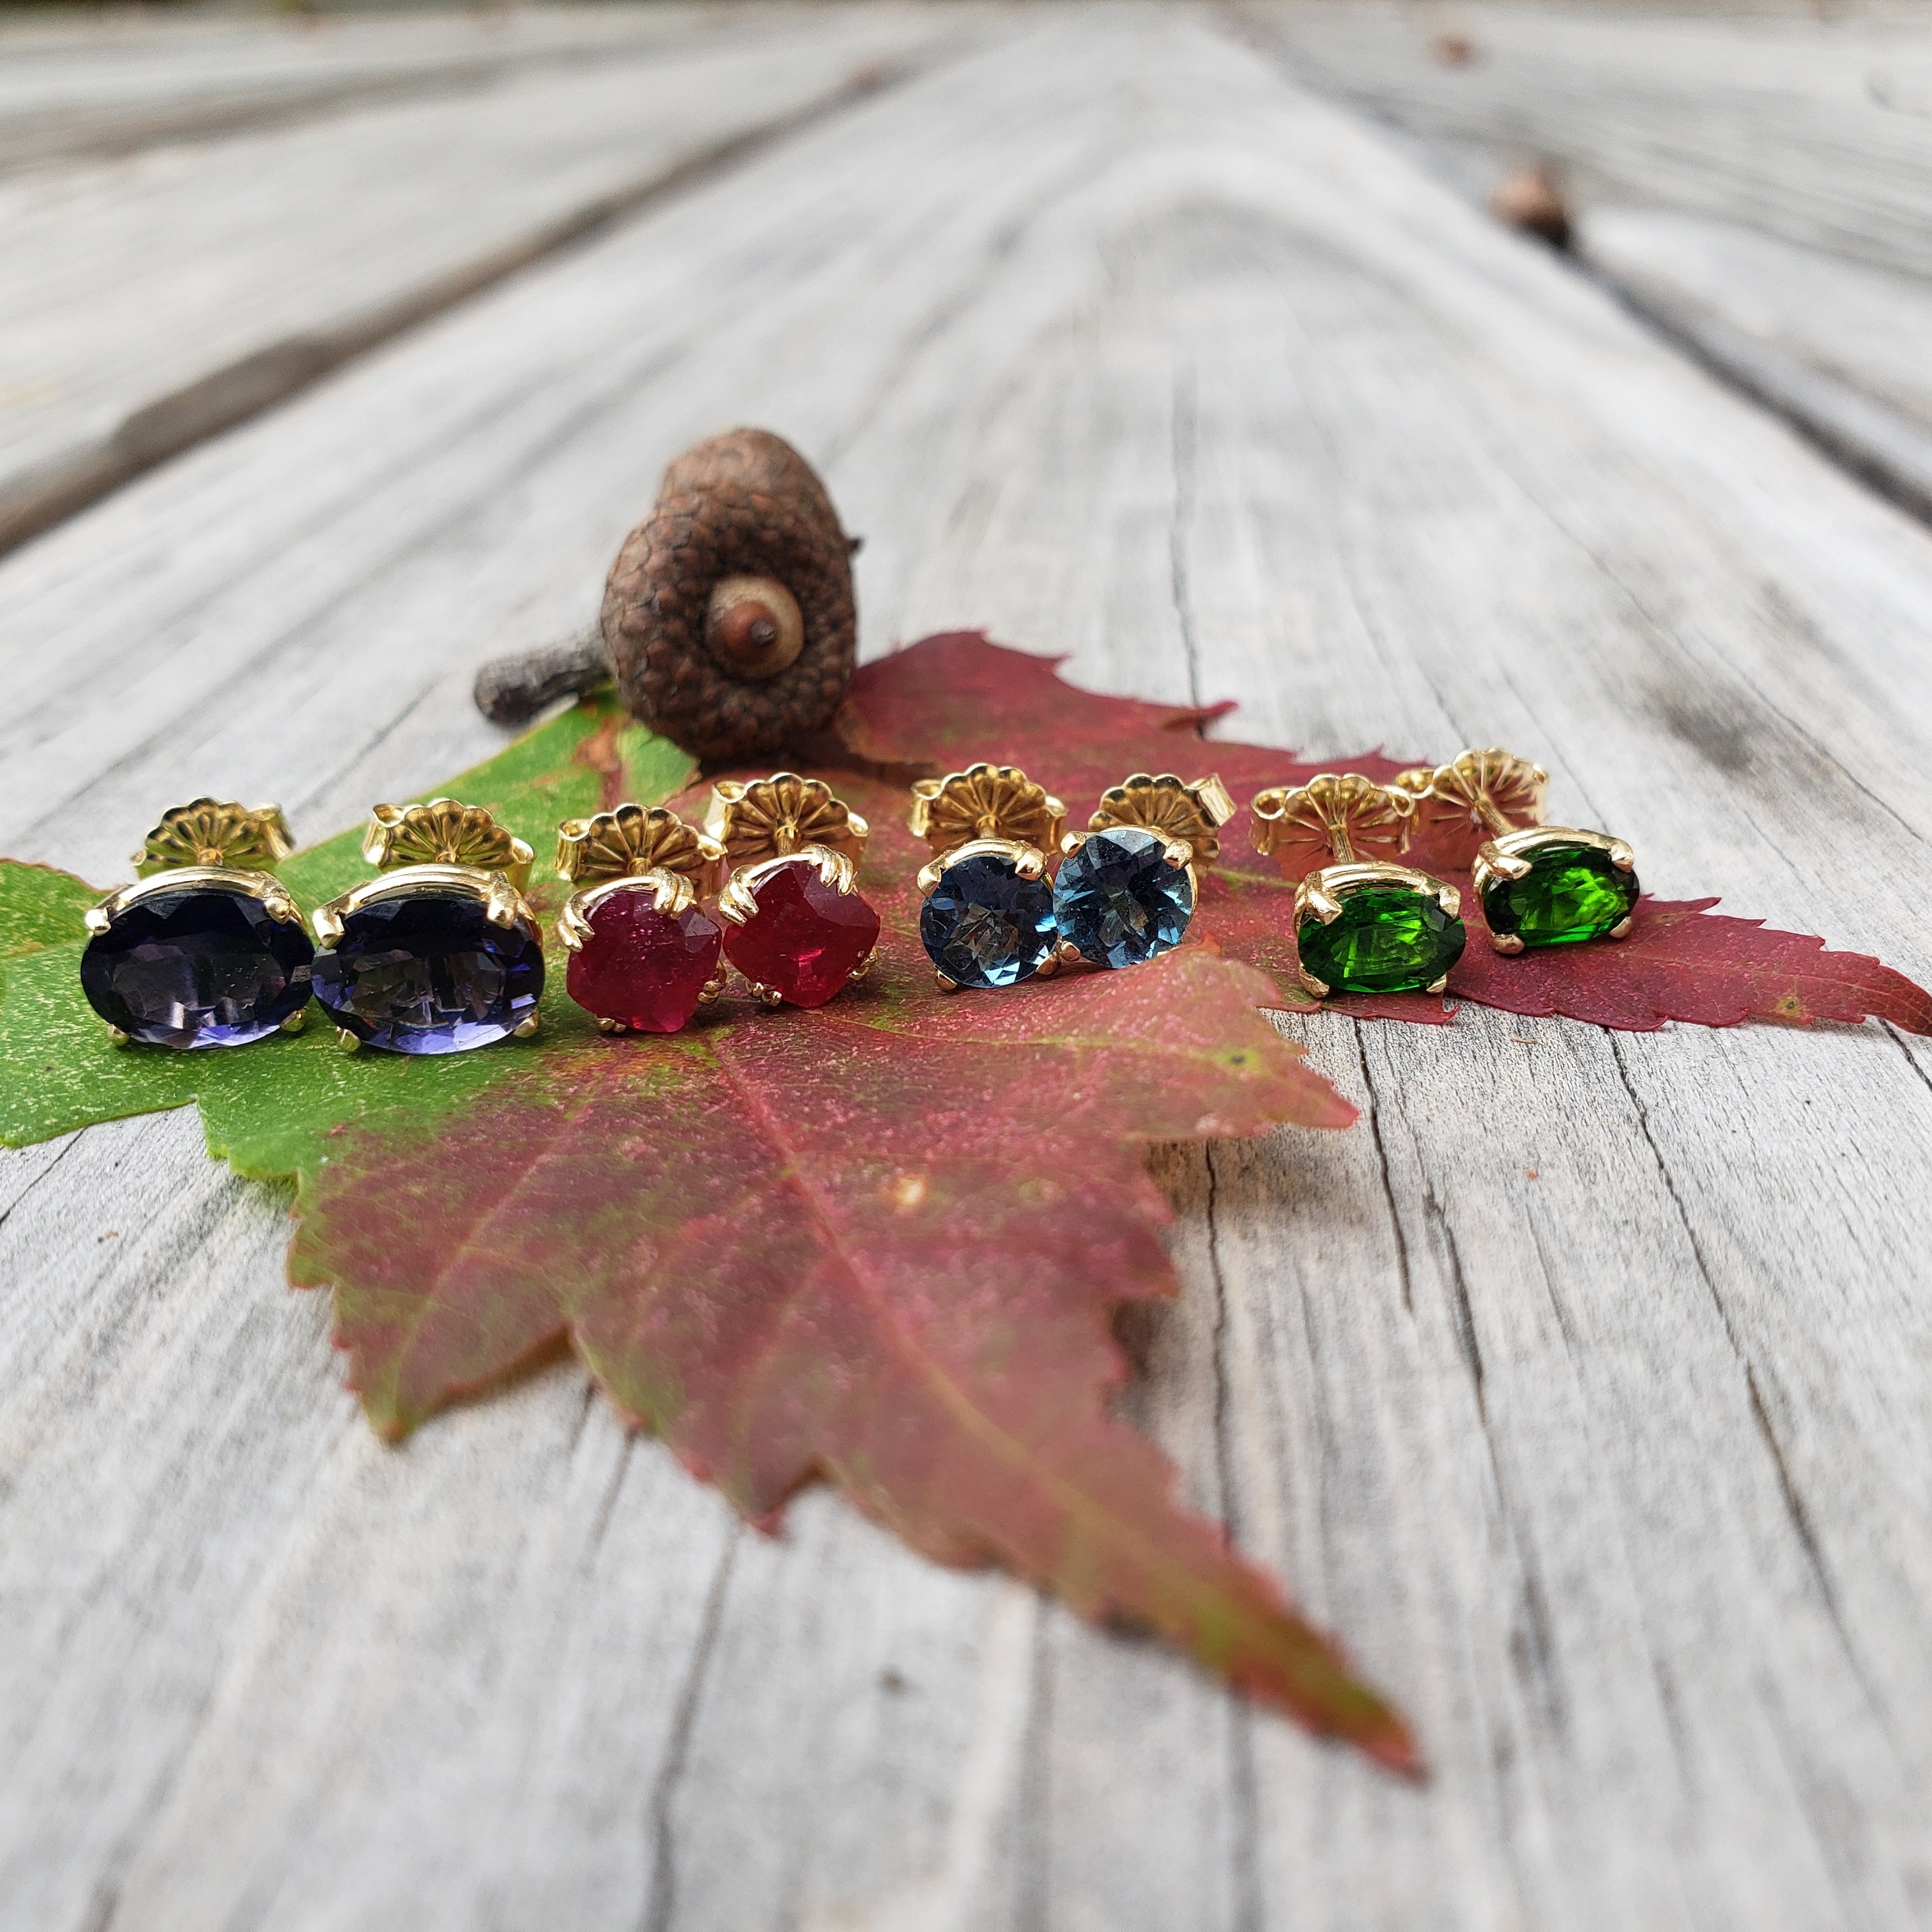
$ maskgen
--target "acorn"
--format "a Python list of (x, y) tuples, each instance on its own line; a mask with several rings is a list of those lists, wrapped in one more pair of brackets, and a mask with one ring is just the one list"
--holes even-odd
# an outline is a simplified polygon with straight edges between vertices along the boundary
[(484, 668), (476, 682), (478, 705), (498, 722), (513, 722), (567, 692), (586, 691), (614, 674), (623, 702), (639, 721), (708, 762), (739, 761), (803, 745), (830, 724), (849, 688), (856, 656), (856, 613), (850, 559), (858, 543), (844, 535), (827, 493), (809, 464), (782, 439), (763, 430), (738, 430), (694, 446), (669, 466), (652, 513), (628, 536), (608, 575), (598, 632)]
[(700, 758), (740, 760), (798, 745), (829, 725), (848, 691), (855, 663), (856, 610), (849, 558), (854, 548), (819, 478), (802, 456), (776, 435), (742, 429), (697, 445), (670, 464), (652, 515), (627, 538), (606, 583), (601, 631), (626, 704), (638, 718)]

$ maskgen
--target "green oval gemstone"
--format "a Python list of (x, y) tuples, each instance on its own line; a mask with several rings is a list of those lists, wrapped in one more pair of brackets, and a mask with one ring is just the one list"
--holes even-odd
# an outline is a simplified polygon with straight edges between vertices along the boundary
[(1302, 968), (1336, 992), (1388, 992), (1424, 989), (1442, 976), (1461, 956), (1466, 941), (1463, 922), (1444, 913), (1436, 897), (1402, 886), (1360, 887), (1341, 898), (1341, 915), (1326, 926), (1312, 915), (1305, 916), (1298, 928), (1298, 942)]
[(1534, 848), (1521, 855), (1531, 861), (1531, 872), (1518, 880), (1493, 880), (1481, 896), (1485, 919), (1492, 932), (1519, 935), (1526, 948), (1580, 943), (1601, 937), (1628, 916), (1636, 903), (1640, 888), (1634, 873), (1618, 871), (1606, 852), (1594, 847), (1564, 842)]

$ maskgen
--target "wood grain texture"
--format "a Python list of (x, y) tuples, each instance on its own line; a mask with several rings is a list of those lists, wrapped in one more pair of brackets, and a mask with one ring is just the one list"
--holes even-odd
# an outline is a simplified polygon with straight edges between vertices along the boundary
[[(0, 549), (24, 539), (184, 448), (262, 410), (340, 364), (781, 133), (813, 112), (883, 82), (910, 56), (931, 52), (966, 26), (967, 13), (882, 8), (766, 16), (763, 29), (640, 34), (499, 62), (483, 76), (440, 68), (445, 86), (426, 100), (420, 75), (403, 69), (404, 94), (226, 140), (0, 178)], [(452, 20), (448, 37), (473, 36), (475, 28)]]
[(1588, 214), (1578, 226), (1582, 255), (1639, 310), (1744, 388), (1804, 428), (1830, 452), (1924, 520), (1932, 523), (1932, 381), (1923, 346), (1932, 337), (1932, 279), (1838, 258), (1736, 224), (1670, 211), (1605, 207)]
[[(1574, 249), (1640, 311), (1923, 518), (1932, 518), (1932, 387), (1922, 350), (1932, 324), (1932, 14), (1922, 7), (1690, 8), (1678, 14), (1612, 4), (1398, 8), (1377, 0), (1287, 0), (1244, 13), (1262, 42), (1284, 53), (1298, 75), (1400, 129), (1479, 204), (1510, 171), (1535, 164), (1554, 172), (1571, 207)], [(1460, 62), (1442, 58), (1440, 41), (1453, 32), (1468, 51)]]
[(10, 171), (85, 155), (126, 154), (164, 142), (198, 140), (308, 118), (361, 102), (484, 88), (520, 70), (592, 65), (701, 34), (718, 38), (736, 25), (763, 31), (783, 12), (778, 5), (704, 6), (664, 2), (645, 8), (548, 6), (355, 16), (219, 12), (155, 16), (134, 8), (92, 17), (20, 12), (0, 22), (0, 170)]
[[(1468, 1010), (1447, 1030), (1314, 1018), (1292, 1023), (1366, 1118), (1354, 1132), (1162, 1154), (1184, 1294), (1127, 1336), (1146, 1370), (1126, 1400), (1185, 1480), (1408, 1705), (1438, 1769), (1414, 1792), (1239, 1707), (1172, 1657), (1087, 1630), (1008, 1583), (930, 1568), (821, 1496), (761, 1539), (646, 1441), (626, 1443), (563, 1364), (382, 1449), (340, 1393), (321, 1305), (280, 1286), (282, 1201), (210, 1166), (185, 1116), (122, 1124), (0, 1160), (0, 1896), (35, 1927), (904, 1928), (1918, 1928), (1930, 1919), (1932, 1318), (1918, 1227), (1932, 1138), (1932, 1058), (1880, 1028), (1607, 1034)], [(1108, 6), (1045, 15), (460, 311), (147, 478), (0, 564), (10, 705), (0, 722), (0, 848), (108, 878), (158, 804), (212, 786), (280, 796), (306, 836), (461, 766), (496, 741), (466, 700), (478, 659), (586, 616), (610, 554), (677, 448), (732, 420), (769, 423), (818, 461), (856, 531), (864, 647), (968, 622), (1071, 660), (1081, 682), (1159, 698), (1241, 699), (1239, 734), (1328, 754), (1508, 742), (1550, 765), (1558, 807), (1630, 837), (1654, 890), (1694, 893), (1932, 972), (1932, 934), (1878, 896), (1925, 870), (1932, 539), (1662, 345), (1564, 264), (1509, 236), (1204, 16)]]

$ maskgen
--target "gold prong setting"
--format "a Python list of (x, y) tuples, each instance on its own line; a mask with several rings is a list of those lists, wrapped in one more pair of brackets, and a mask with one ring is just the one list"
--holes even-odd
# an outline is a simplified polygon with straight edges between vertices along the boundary
[(857, 871), (851, 859), (842, 853), (821, 847), (808, 846), (790, 855), (772, 857), (732, 873), (719, 896), (717, 907), (720, 916), (734, 926), (743, 927), (752, 920), (759, 910), (758, 892), (760, 887), (790, 867), (807, 867), (827, 890), (837, 896), (854, 892)]
[(1257, 850), (1298, 881), (1293, 906), (1301, 986), (1317, 999), (1336, 992), (1368, 994), (1440, 991), (1467, 943), (1456, 886), (1397, 861), (1416, 808), (1413, 794), (1351, 773), (1322, 773), (1298, 788), (1270, 788), (1257, 796), (1251, 808), (1252, 838)]
[(558, 827), (557, 867), (560, 876), (578, 886), (558, 916), (557, 932), (567, 956), (566, 987), (572, 999), (596, 1018), (600, 1030), (613, 1034), (676, 1032), (717, 997), (725, 976), (718, 968), (722, 935), (718, 924), (699, 908), (700, 896), (716, 891), (727, 854), (722, 844), (665, 808), (626, 803), (590, 818), (564, 820)]
[(1046, 856), (1066, 840), (1065, 806), (1017, 767), (981, 760), (942, 778), (916, 781), (912, 787), (908, 827), (930, 845), (934, 856), (916, 877), (921, 893), (920, 936), (942, 992), (1009, 986), (1056, 972), (1059, 938)]
[(1540, 824), (1514, 830), (1485, 842), (1476, 854), (1472, 880), (1497, 952), (1512, 955), (1528, 950), (1604, 939), (1618, 941), (1628, 936), (1641, 890), (1631, 848), (1622, 838), (1582, 828)]
[(919, 873), (917, 882), (923, 896), (920, 920), (921, 940), (944, 991), (1010, 986), (1030, 979), (1051, 977), (1058, 966), (1059, 932), (1045, 851), (1028, 840), (998, 836), (974, 837), (935, 857)]
[(1543, 823), (1549, 775), (1543, 767), (1501, 748), (1468, 750), (1426, 774), (1404, 773), (1403, 782), (1426, 776), (1418, 796), (1417, 836), (1444, 858), (1471, 864), (1474, 884), (1496, 952), (1514, 956), (1529, 949), (1627, 937), (1640, 893), (1634, 853), (1628, 842), (1602, 832)]
[(721, 779), (714, 786), (706, 820), (707, 833), (722, 847), (731, 869), (717, 900), (724, 953), (761, 1006), (816, 1008), (865, 980), (880, 932), (878, 912), (857, 890), (858, 870), (869, 833), (869, 825), (819, 780), (783, 771), (763, 779)]
[(280, 808), (201, 798), (164, 813), (136, 856), (139, 880), (111, 892), (83, 916), (88, 938), (79, 968), (82, 994), (104, 1023), (112, 1043), (186, 1050), (246, 1046), (292, 1028), (310, 998), (313, 947), (292, 896), (268, 869), (293, 848)]
[(342, 1031), (368, 1046), (413, 1056), (468, 1051), (510, 1037), (531, 1037), (544, 981), (543, 944), (534, 910), (524, 896), (532, 849), (483, 809), (446, 798), (411, 807), (376, 806), (364, 840), (364, 853), (381, 871), (316, 910), (311, 920), (319, 942), (314, 971), (316, 994)]
[(1085, 832), (1062, 841), (1065, 858), (1055, 881), (1054, 906), (1057, 926), (1076, 956), (1096, 966), (1117, 970), (1145, 963), (1179, 945), (1191, 924), (1199, 889), (1196, 865), (1218, 859), (1220, 830), (1234, 814), (1234, 804), (1218, 774), (1185, 782), (1175, 775), (1140, 772), (1104, 792)]

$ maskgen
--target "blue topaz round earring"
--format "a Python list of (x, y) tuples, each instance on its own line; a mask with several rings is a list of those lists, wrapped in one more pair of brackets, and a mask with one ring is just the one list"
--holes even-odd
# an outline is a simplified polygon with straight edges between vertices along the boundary
[(445, 1054), (536, 1034), (544, 974), (543, 944), (534, 913), (524, 897), (532, 848), (497, 824), (489, 812), (445, 798), (404, 808), (382, 804), (374, 809), (362, 853), (381, 874), (316, 910), (313, 922), (320, 943), (312, 970), (315, 994), (337, 1022), (340, 1044), (350, 1051), (364, 1045), (409, 1054)]
[(116, 1046), (137, 1043), (184, 1049), (248, 1045), (278, 1030), (299, 1031), (310, 996), (312, 947), (298, 908), (271, 869), (294, 848), (278, 806), (244, 806), (202, 797), (165, 812), (134, 861), (143, 882), (116, 890), (85, 915), (90, 937), (80, 965), (82, 990)]
[(1219, 830), (1234, 815), (1234, 804), (1218, 776), (1184, 783), (1174, 775), (1137, 773), (1103, 794), (1085, 832), (1067, 833), (1060, 843), (1065, 857), (1054, 886), (1054, 904), (1061, 959), (1084, 958), (1094, 964), (1116, 969), (1142, 963), (1178, 946), (1191, 921), (1198, 893), (1197, 865), (1213, 863), (1220, 854)]
[(1251, 803), (1252, 836), (1257, 852), (1274, 859), (1285, 877), (1299, 881), (1294, 904), (1300, 984), (1318, 999), (1333, 992), (1371, 993), (1444, 990), (1448, 973), (1462, 955), (1466, 938), (1456, 888), (1430, 874), (1393, 862), (1406, 847), (1415, 806), (1412, 796), (1357, 774), (1322, 773), (1298, 789), (1272, 788), (1257, 794)]
[(931, 845), (936, 856), (917, 876), (924, 898), (920, 933), (942, 991), (1009, 986), (1029, 978), (1049, 976), (1058, 965), (1053, 889), (1046, 876), (1046, 853), (1058, 844), (1064, 826), (1064, 806), (1015, 767), (976, 763), (963, 772), (914, 783), (910, 828)]
[(1472, 864), (1474, 888), (1496, 952), (1514, 956), (1532, 948), (1627, 937), (1641, 890), (1628, 843), (1600, 832), (1542, 823), (1548, 776), (1544, 768), (1501, 748), (1466, 750), (1444, 766), (1402, 774), (1397, 782), (1417, 798), (1417, 835), (1430, 838), (1433, 848)]

